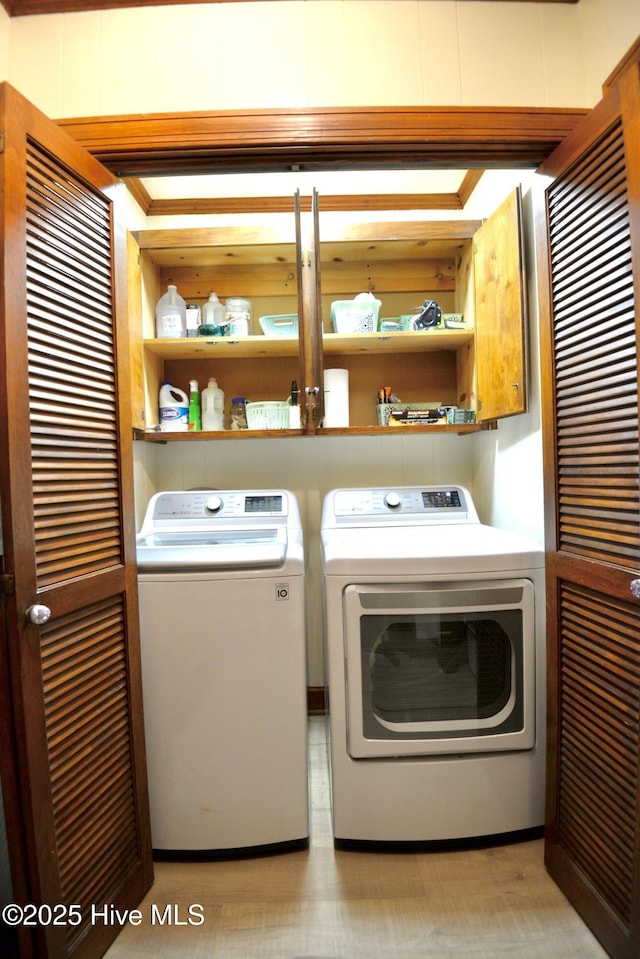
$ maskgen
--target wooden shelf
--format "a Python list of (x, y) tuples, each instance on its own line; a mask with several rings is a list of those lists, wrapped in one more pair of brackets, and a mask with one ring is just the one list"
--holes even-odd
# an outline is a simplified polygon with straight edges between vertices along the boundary
[(144, 348), (149, 352), (165, 360), (201, 359), (236, 359), (258, 357), (274, 357), (297, 356), (299, 352), (299, 337), (272, 337), (258, 336), (236, 337), (204, 337), (149, 339), (144, 341)]
[(306, 434), (299, 430), (227, 430), (211, 432), (202, 431), (194, 432), (185, 431), (177, 432), (166, 432), (158, 430), (134, 431), (134, 439), (163, 444), (170, 442), (177, 442), (205, 440), (237, 440), (273, 438), (304, 438), (309, 435), (324, 436), (384, 435), (421, 434), (467, 434), (495, 428), (496, 423), (493, 421), (489, 423), (448, 425), (449, 424), (435, 424), (428, 426), (417, 425), (394, 427), (375, 426), (334, 428), (319, 428), (315, 434)]
[(289, 437), (298, 437), (306, 435), (301, 430), (274, 429), (270, 430), (232, 430), (210, 431), (173, 431), (151, 430), (134, 430), (134, 439), (141, 439), (147, 442), (158, 443), (177, 442), (205, 440), (232, 440), (258, 438)]
[(367, 353), (403, 353), (432, 352), (442, 350), (455, 350), (473, 339), (472, 329), (454, 330), (444, 329), (442, 330), (429, 330), (421, 332), (406, 331), (365, 333), (351, 335), (347, 334), (325, 333), (323, 337), (323, 354), (328, 355), (341, 355)]
[[(299, 350), (299, 337), (269, 337), (258, 335), (245, 337), (205, 337), (150, 339), (144, 341), (145, 350), (164, 359), (233, 359), (257, 357), (280, 357), (297, 355)], [(404, 331), (384, 333), (345, 334), (325, 333), (323, 337), (323, 353), (330, 356), (366, 353), (407, 353), (455, 350), (473, 339), (473, 331), (469, 329), (459, 330), (444, 330), (418, 332)]]

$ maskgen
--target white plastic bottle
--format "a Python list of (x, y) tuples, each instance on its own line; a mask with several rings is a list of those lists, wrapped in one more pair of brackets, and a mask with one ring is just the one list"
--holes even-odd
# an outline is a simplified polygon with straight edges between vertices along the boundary
[(211, 292), (209, 296), (209, 300), (205, 303), (202, 312), (202, 326), (206, 328), (206, 335), (223, 335), (225, 331), (225, 312), (223, 304), (220, 302), (215, 292)]
[(224, 429), (224, 392), (219, 387), (216, 379), (212, 377), (208, 380), (208, 385), (202, 392), (202, 402), (201, 406), (202, 416), (202, 429), (205, 431), (218, 431)]
[(158, 301), (156, 308), (156, 334), (158, 338), (176, 338), (186, 336), (186, 304), (183, 298), (179, 294), (175, 285), (169, 285), (167, 291)]
[(188, 429), (189, 417), (189, 397), (181, 390), (167, 382), (163, 383), (159, 392), (159, 403), (160, 423), (162, 431), (184, 431)]

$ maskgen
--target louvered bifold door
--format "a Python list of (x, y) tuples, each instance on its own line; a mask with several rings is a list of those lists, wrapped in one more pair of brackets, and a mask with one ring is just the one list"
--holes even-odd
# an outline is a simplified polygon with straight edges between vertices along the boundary
[(547, 857), (548, 868), (612, 956), (627, 959), (640, 957), (640, 604), (631, 587), (640, 574), (640, 488), (638, 406), (638, 215), (631, 198), (640, 194), (635, 183), (640, 136), (640, 101), (627, 75), (624, 89), (603, 102), (588, 123), (583, 146), (547, 189), (551, 298), (545, 471), (553, 499), (546, 505), (556, 521), (549, 552), (549, 700), (550, 704)]
[[(3, 331), (9, 361), (4, 389), (9, 456), (1, 490), (9, 543), (6, 559), (15, 574), (15, 594), (8, 618), (16, 738), (25, 744), (17, 769), (23, 809), (22, 829), (29, 854), (29, 898), (57, 909), (58, 923), (38, 922), (36, 956), (101, 956), (120, 928), (104, 910), (136, 907), (152, 880), (142, 725), (131, 468), (131, 431), (122, 412), (117, 383), (126, 380), (126, 336), (116, 320), (122, 263), (113, 207), (117, 186), (107, 172), (9, 89), (5, 92), (5, 148), (4, 183), (10, 206), (4, 210), (5, 247), (14, 253), (12, 276), (4, 259), (5, 310)], [(23, 255), (18, 272), (16, 250)]]

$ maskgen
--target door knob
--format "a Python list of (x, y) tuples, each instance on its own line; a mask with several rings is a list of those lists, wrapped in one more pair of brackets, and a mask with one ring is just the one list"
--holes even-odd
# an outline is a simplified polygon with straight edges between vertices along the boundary
[(51, 618), (51, 609), (45, 605), (39, 604), (34, 604), (27, 609), (27, 618), (30, 623), (36, 625), (43, 625)]
[(635, 599), (640, 599), (640, 579), (633, 579), (630, 584), (630, 590)]

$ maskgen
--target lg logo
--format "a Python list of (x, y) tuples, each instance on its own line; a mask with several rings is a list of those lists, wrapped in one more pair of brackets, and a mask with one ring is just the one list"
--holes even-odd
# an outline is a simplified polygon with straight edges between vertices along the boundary
[(276, 601), (289, 601), (289, 583), (275, 583)]

